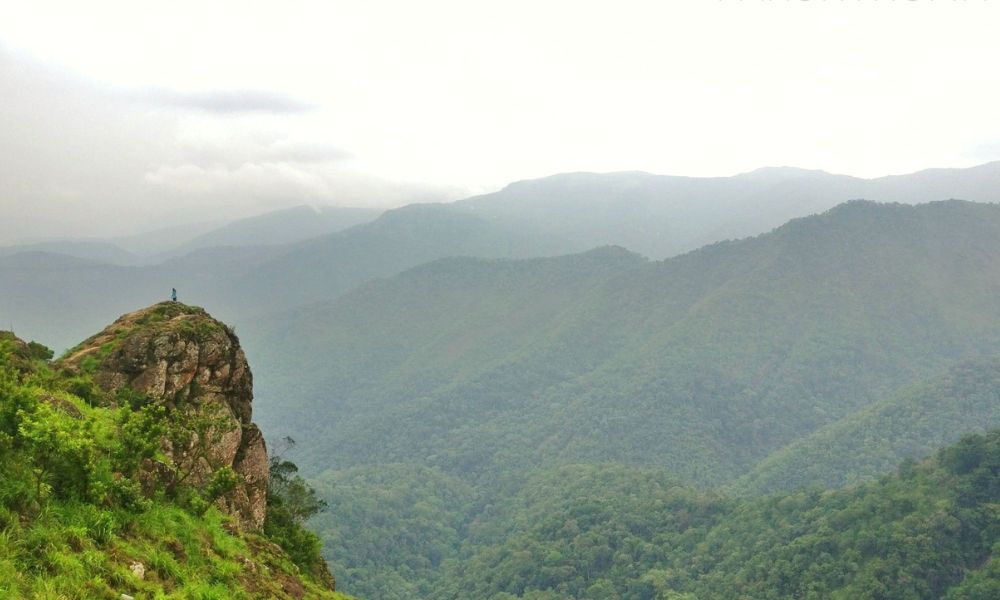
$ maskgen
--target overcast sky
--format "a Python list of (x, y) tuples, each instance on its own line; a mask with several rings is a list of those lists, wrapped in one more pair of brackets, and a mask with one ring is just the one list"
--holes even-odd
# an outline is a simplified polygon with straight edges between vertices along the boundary
[(999, 1), (760, 1), (420, 1), (104, 2), (35, 0), (0, 4), (0, 245), (24, 237), (112, 235), (167, 225), (245, 215), (302, 203), (392, 206), (414, 201), (450, 200), (521, 179), (574, 170), (636, 170), (685, 175), (729, 175), (763, 166), (791, 165), (869, 177), (939, 166), (969, 166), (1000, 158)]

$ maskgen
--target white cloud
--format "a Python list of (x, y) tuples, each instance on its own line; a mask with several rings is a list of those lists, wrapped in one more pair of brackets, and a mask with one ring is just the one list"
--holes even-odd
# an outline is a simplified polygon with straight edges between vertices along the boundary
[[(763, 2), (519, 0), (500, 2), (453, 0), (362, 2), (291, 1), (287, 2), (36, 1), (6, 8), (0, 23), (0, 40), (102, 84), (89, 83), (87, 103), (65, 102), (59, 76), (27, 93), (1, 80), (5, 108), (20, 107), (29, 114), (5, 120), (0, 149), (18, 185), (37, 191), (39, 181), (53, 181), (105, 206), (130, 195), (151, 211), (161, 202), (184, 203), (181, 193), (199, 193), (202, 208), (240, 206), (238, 196), (276, 197), (275, 186), (288, 185), (287, 196), (345, 198), (365, 203), (406, 201), (404, 190), (495, 189), (512, 180), (566, 171), (638, 169), (667, 174), (724, 175), (768, 165), (794, 165), (864, 176), (906, 172), (933, 166), (966, 166), (996, 155), (984, 151), (1000, 134), (1000, 83), (992, 63), (1000, 53), (1000, 2)], [(6, 80), (23, 80), (16, 67), (0, 73)]]
[(304, 111), (248, 110), (258, 100), (237, 92), (241, 110), (191, 112), (163, 102), (152, 106), (128, 87), (101, 84), (0, 48), (0, 167), (0, 246), (24, 239), (109, 236), (179, 224), (239, 217), (302, 203), (372, 206), (394, 206), (415, 201), (455, 199), (465, 192), (449, 186), (391, 181), (356, 166), (352, 153), (314, 133), (309, 127), (295, 127)]
[(145, 175), (145, 181), (156, 186), (164, 186), (189, 194), (221, 194), (271, 198), (290, 197), (303, 197), (312, 200), (326, 200), (330, 198), (331, 191), (325, 180), (317, 174), (306, 171), (284, 163), (246, 163), (234, 169), (223, 167), (206, 168), (195, 165), (163, 166)]

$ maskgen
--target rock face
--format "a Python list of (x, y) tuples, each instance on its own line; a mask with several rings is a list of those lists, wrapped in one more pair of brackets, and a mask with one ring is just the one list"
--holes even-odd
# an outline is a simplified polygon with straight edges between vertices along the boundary
[[(186, 464), (185, 483), (204, 487), (219, 468), (230, 467), (238, 476), (235, 486), (216, 501), (221, 509), (235, 517), (242, 528), (259, 531), (265, 522), (268, 460), (263, 435), (252, 421), (252, 375), (238, 339), (228, 327), (212, 318), (202, 309), (174, 302), (165, 302), (123, 316), (101, 332), (85, 341), (59, 362), (62, 367), (93, 373), (93, 381), (111, 397), (124, 388), (129, 388), (165, 405), (171, 415), (193, 423), (200, 419), (202, 433), (194, 433), (185, 447), (172, 447), (167, 441), (164, 448), (177, 465)], [(166, 477), (163, 473), (155, 474), (151, 465), (151, 477)]]

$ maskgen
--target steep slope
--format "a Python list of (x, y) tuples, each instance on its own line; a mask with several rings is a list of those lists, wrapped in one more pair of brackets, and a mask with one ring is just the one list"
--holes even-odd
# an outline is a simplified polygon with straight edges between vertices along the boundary
[(764, 493), (806, 485), (839, 486), (875, 478), (891, 470), (903, 458), (920, 459), (940, 447), (956, 441), (964, 434), (989, 430), (1000, 426), (1000, 363), (995, 358), (959, 364), (944, 375), (900, 391), (866, 409), (850, 415), (769, 456), (751, 471), (727, 488), (735, 494)]
[[(172, 302), (164, 303), (124, 315), (107, 328), (70, 350), (55, 366), (75, 374), (89, 372), (95, 385), (108, 394), (118, 394), (125, 390), (159, 401), (174, 410), (184, 412), (184, 418), (195, 424), (210, 427), (219, 438), (207, 446), (205, 438), (191, 440), (189, 447), (167, 449), (174, 463), (190, 462), (190, 469), (178, 475), (189, 485), (205, 487), (218, 469), (231, 469), (238, 477), (234, 487), (218, 499), (219, 506), (247, 530), (260, 530), (264, 525), (268, 479), (268, 458), (262, 434), (252, 422), (252, 376), (244, 354), (234, 333), (203, 310)], [(167, 486), (174, 486), (181, 482), (171, 480), (155, 482)], [(157, 474), (151, 465), (147, 478), (155, 481)]]
[[(268, 319), (247, 337), (248, 347), (271, 367), (261, 376), (261, 397), (281, 399), (281, 413), (263, 406), (260, 417), (278, 433), (317, 434), (307, 464), (340, 466), (417, 460), (474, 478), (516, 473), (539, 462), (616, 461), (664, 466), (684, 478), (714, 485), (742, 475), (770, 453), (881, 399), (900, 387), (930, 377), (961, 359), (992, 353), (1000, 339), (1000, 281), (993, 266), (1000, 258), (1000, 207), (960, 202), (937, 203), (915, 207), (854, 202), (820, 216), (795, 221), (761, 238), (715, 245), (665, 262), (645, 264), (610, 253), (528, 261), (444, 261), (365, 287), (338, 300)], [(292, 379), (292, 365), (306, 373)]]
[[(277, 426), (282, 434), (328, 427), (323, 416), (333, 409), (347, 409), (356, 419), (382, 419), (386, 435), (393, 423), (405, 418), (410, 427), (426, 428), (427, 421), (400, 416), (399, 411), (419, 408), (402, 400), (429, 402), (437, 388), (480, 377), (483, 367), (504, 368), (510, 357), (548, 350), (544, 332), (560, 328), (564, 318), (573, 318), (573, 304), (613, 276), (646, 264), (642, 258), (621, 248), (607, 248), (565, 257), (511, 261), (456, 258), (438, 260), (386, 280), (375, 281), (337, 301), (315, 305), (284, 315), (271, 315), (257, 324), (265, 335), (247, 334), (247, 347), (264, 361), (275, 360), (265, 383), (267, 391), (287, 386), (288, 402), (262, 404), (262, 416)], [(584, 368), (573, 363), (584, 355), (597, 365), (606, 342), (593, 335), (589, 343), (579, 343), (564, 360), (516, 374), (535, 385), (549, 376), (564, 377), (564, 368)], [(474, 419), (479, 408), (492, 412), (491, 399), (483, 397), (470, 413), (457, 397), (454, 405), (432, 417), (443, 424), (461, 414)], [(290, 351), (305, 362), (294, 368), (283, 355)], [(493, 394), (504, 394), (503, 381), (496, 380)], [(445, 454), (455, 449), (441, 446)]]
[[(202, 310), (175, 303), (164, 303), (126, 315), (55, 363), (45, 346), (25, 343), (5, 331), (0, 334), (0, 463), (5, 478), (0, 482), (0, 595), (7, 597), (119, 598), (124, 594), (141, 597), (346, 598), (333, 591), (333, 581), (316, 552), (316, 542), (295, 522), (274, 526), (283, 513), (281, 491), (268, 483), (269, 462), (261, 433), (251, 421), (252, 377), (236, 336)], [(269, 514), (269, 504), (277, 507), (278, 517)]]

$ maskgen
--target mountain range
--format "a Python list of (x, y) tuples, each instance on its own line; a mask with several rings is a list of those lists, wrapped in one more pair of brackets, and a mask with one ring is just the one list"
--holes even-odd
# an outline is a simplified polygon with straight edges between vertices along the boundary
[(1000, 338), (1000, 206), (953, 201), (907, 207), (856, 201), (788, 224), (760, 237), (716, 244), (666, 261), (651, 262), (615, 246), (572, 256), (524, 260), (445, 259), (364, 286), (337, 299), (269, 317), (246, 335), (246, 345), (270, 367), (260, 389), (282, 401), (263, 404), (260, 417), (276, 431), (315, 436), (306, 465), (347, 466), (418, 458), (447, 472), (479, 478), (538, 464), (539, 457), (556, 462), (609, 461), (660, 466), (701, 485), (717, 485), (741, 476), (770, 454), (810, 433), (873, 405), (905, 386), (937, 375), (958, 361), (995, 354)]
[[(966, 169), (934, 169), (907, 175), (867, 180), (793, 168), (771, 168), (726, 178), (667, 177), (640, 173), (573, 173), (511, 184), (498, 192), (449, 204), (412, 205), (387, 212), (371, 221), (375, 214), (358, 209), (332, 209), (320, 212), (304, 207), (248, 219), (213, 230), (148, 236), (152, 242), (144, 248), (141, 237), (129, 240), (123, 252), (104, 246), (47, 242), (44, 246), (6, 249), (0, 253), (0, 313), (7, 325), (62, 348), (121, 312), (165, 297), (176, 286), (186, 300), (211, 307), (222, 319), (237, 320), (328, 300), (372, 279), (390, 276), (434, 259), (458, 256), (489, 258), (521, 258), (577, 253), (604, 245), (619, 245), (654, 259), (670, 256), (710, 243), (764, 233), (792, 218), (806, 216), (852, 199), (916, 203), (957, 198), (980, 202), (1000, 202), (1000, 161)], [(73, 299), (63, 296), (60, 281), (79, 283)], [(58, 255), (54, 257), (14, 258), (10, 255), (41, 252)], [(130, 253), (140, 257), (141, 265), (126, 265)], [(60, 257), (83, 258), (96, 264), (85, 264)], [(310, 238), (320, 227), (327, 232)]]
[(271, 439), (298, 438), (294, 457), (331, 508), (313, 521), (328, 560), (349, 592), (386, 599), (483, 597), (492, 600), (576, 598), (785, 598), (995, 598), (994, 524), (996, 435), (959, 439), (1000, 425), (1000, 162), (969, 169), (937, 170), (870, 180), (790, 168), (764, 169), (727, 178), (664, 177), (642, 173), (574, 173), (512, 184), (497, 192), (449, 204), (419, 204), (375, 214), (289, 210), (189, 236), (153, 257), (103, 244), (50, 243), (0, 251), (0, 324), (62, 349), (119, 313), (167, 296), (170, 289), (235, 324), (255, 370), (255, 418)]

